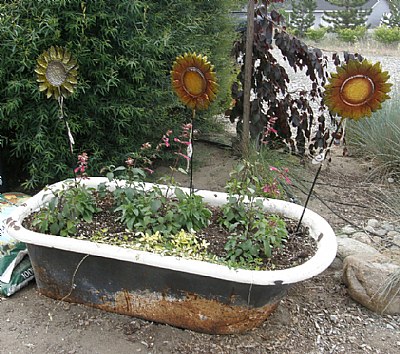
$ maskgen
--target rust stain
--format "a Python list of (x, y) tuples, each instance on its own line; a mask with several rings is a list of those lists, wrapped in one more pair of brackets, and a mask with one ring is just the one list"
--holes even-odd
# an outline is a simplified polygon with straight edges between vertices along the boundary
[(156, 293), (144, 292), (140, 292), (130, 293), (126, 291), (122, 291), (115, 294), (115, 298), (114, 302), (110, 301), (94, 306), (104, 310), (137, 317), (152, 321), (164, 323), (174, 326), (211, 334), (226, 334), (243, 333), (262, 324), (269, 315), (277, 308), (279, 301), (257, 308), (227, 305), (217, 301), (203, 298), (193, 294), (187, 295), (186, 299), (179, 299), (171, 297), (166, 297)]
[(123, 290), (113, 293), (75, 289), (71, 291), (71, 284), (63, 284), (48, 273), (45, 268), (34, 266), (35, 274), (39, 291), (42, 295), (55, 299), (82, 304), (111, 312), (142, 318), (146, 320), (168, 324), (173, 326), (210, 334), (239, 334), (260, 326), (277, 307), (280, 301), (276, 300), (261, 307), (253, 307), (242, 305), (234, 305), (235, 298), (232, 294), (229, 305), (213, 299), (207, 299), (197, 294), (187, 293), (182, 297), (173, 296), (165, 292), (137, 291), (131, 292)]

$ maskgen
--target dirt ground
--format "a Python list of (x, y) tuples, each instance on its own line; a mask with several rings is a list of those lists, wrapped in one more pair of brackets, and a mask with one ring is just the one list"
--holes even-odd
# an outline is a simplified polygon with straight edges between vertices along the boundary
[[(346, 288), (341, 280), (341, 262), (335, 261), (329, 269), (315, 278), (293, 286), (278, 308), (262, 326), (245, 334), (221, 336), (201, 334), (126, 316), (110, 313), (84, 306), (52, 300), (39, 294), (34, 283), (9, 298), (0, 298), (0, 353), (166, 353), (292, 353), (400, 353), (400, 316), (382, 316), (371, 312), (353, 301), (347, 294)], [(393, 221), (378, 197), (381, 192), (399, 188), (398, 184), (388, 184), (383, 181), (368, 182), (368, 164), (353, 157), (343, 157), (338, 147), (330, 166), (322, 172), (309, 207), (326, 218), (336, 230), (347, 224), (362, 225), (370, 218)], [(232, 167), (237, 161), (231, 150), (212, 144), (197, 143), (195, 147), (195, 159), (197, 164), (194, 175), (194, 187), (201, 189), (222, 190)], [(305, 199), (304, 191), (308, 190), (315, 172), (307, 161), (297, 176), (298, 182), (292, 190), (301, 202)]]

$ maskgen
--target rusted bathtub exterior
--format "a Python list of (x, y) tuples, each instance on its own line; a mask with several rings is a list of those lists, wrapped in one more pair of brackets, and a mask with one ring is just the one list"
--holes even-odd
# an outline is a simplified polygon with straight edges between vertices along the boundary
[[(309, 226), (311, 235), (317, 239), (319, 244), (316, 256), (300, 266), (285, 270), (267, 271), (234, 270), (224, 266), (195, 260), (187, 260), (80, 240), (35, 233), (20, 226), (22, 219), (43, 203), (43, 195), (41, 191), (7, 220), (8, 233), (27, 244), (39, 291), (46, 296), (56, 299), (84, 304), (105, 310), (206, 333), (217, 334), (241, 333), (260, 325), (277, 306), (289, 287), (296, 282), (307, 279), (318, 274), (328, 267), (336, 255), (336, 239), (332, 230), (325, 220), (308, 209), (304, 216), (304, 223)], [(303, 207), (282, 201), (265, 200), (265, 209), (298, 219)], [(207, 191), (199, 191), (206, 201), (215, 205), (222, 205), (226, 199), (226, 194)], [(106, 180), (101, 178), (91, 178), (87, 183), (94, 186)]]

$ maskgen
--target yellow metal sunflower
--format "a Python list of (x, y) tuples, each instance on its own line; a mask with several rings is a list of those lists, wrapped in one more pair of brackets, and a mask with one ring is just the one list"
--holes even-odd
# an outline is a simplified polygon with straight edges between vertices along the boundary
[(381, 108), (381, 103), (391, 97), (386, 93), (390, 92), (392, 84), (386, 82), (390, 77), (387, 71), (382, 72), (380, 61), (373, 65), (367, 60), (360, 61), (352, 60), (347, 63), (337, 68), (337, 73), (332, 73), (328, 83), (325, 87), (324, 101), (330, 110), (342, 117), (357, 120), (363, 117), (371, 116), (371, 113)]
[(46, 93), (47, 98), (53, 97), (57, 99), (61, 96), (66, 98), (73, 93), (77, 83), (78, 67), (77, 62), (66, 48), (56, 46), (52, 46), (49, 50), (43, 52), (37, 60), (37, 65), (35, 71), (37, 75), (37, 81), (39, 84), (39, 91)]
[(206, 56), (198, 55), (195, 53), (186, 53), (182, 56), (178, 56), (173, 64), (171, 73), (172, 77), (172, 86), (178, 96), (186, 106), (194, 110), (208, 109), (210, 103), (215, 100), (218, 86), (215, 72), (213, 71), (214, 67), (209, 63)]

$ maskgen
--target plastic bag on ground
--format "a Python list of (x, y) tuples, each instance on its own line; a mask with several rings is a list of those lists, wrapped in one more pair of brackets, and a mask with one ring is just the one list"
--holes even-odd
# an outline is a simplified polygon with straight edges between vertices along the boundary
[(6, 233), (5, 226), (3, 222), (17, 206), (27, 200), (30, 197), (22, 193), (4, 193), (0, 195), (0, 295), (9, 296), (13, 294), (26, 285), (34, 278), (33, 271), (25, 244), (16, 240)]

